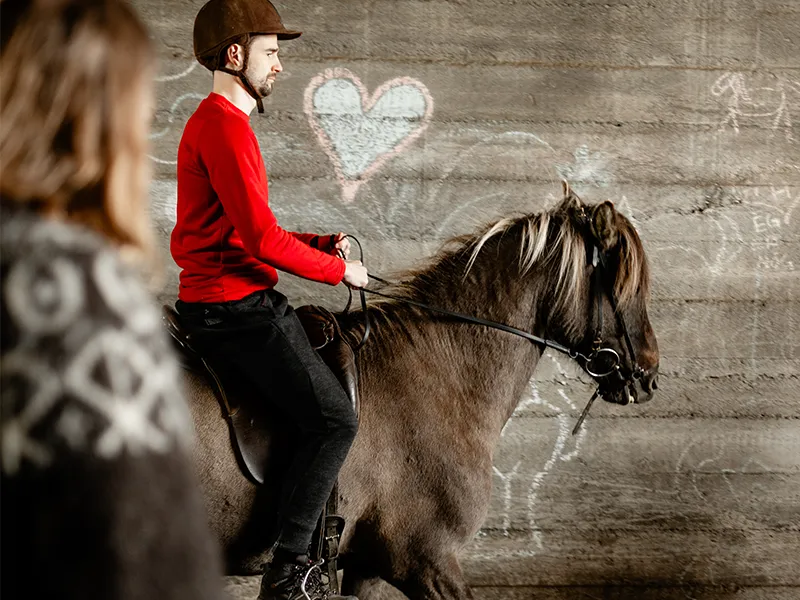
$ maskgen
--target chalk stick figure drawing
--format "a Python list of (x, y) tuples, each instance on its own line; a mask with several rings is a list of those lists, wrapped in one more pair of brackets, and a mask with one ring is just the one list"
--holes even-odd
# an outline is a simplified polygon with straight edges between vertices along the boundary
[(782, 129), (788, 141), (794, 142), (792, 115), (792, 106), (800, 103), (800, 81), (793, 81), (783, 77), (777, 78), (773, 85), (758, 87), (752, 85), (744, 74), (727, 72), (718, 78), (711, 88), (711, 93), (717, 97), (728, 96), (725, 118), (720, 123), (720, 128), (731, 127), (738, 133), (743, 120), (759, 120), (768, 121), (773, 134)]
[[(549, 455), (525, 455), (511, 466), (493, 465), (496, 486), (494, 493), (497, 499), (494, 518), (499, 520), (499, 535), (510, 537), (512, 531), (523, 532), (522, 537), (515, 540), (520, 545), (510, 549), (485, 543), (492, 532), (483, 529), (473, 541), (470, 554), (476, 558), (489, 559), (516, 557), (528, 557), (538, 554), (545, 546), (542, 529), (539, 523), (539, 512), (538, 508), (540, 493), (548, 476), (558, 469), (559, 465), (570, 462), (577, 457), (584, 442), (588, 430), (582, 429), (576, 437), (571, 435), (575, 414), (579, 409), (564, 389), (560, 387), (555, 394), (543, 396), (535, 382), (531, 381), (528, 396), (518, 405), (511, 418), (506, 424), (501, 435), (505, 438), (509, 430), (521, 424), (516, 419), (531, 407), (539, 407), (555, 414), (552, 424), (556, 431), (539, 431), (538, 435), (546, 436), (553, 444)], [(575, 377), (575, 368), (565, 368), (556, 357), (546, 352), (562, 378)], [(524, 503), (523, 515), (513, 515), (515, 501)]]

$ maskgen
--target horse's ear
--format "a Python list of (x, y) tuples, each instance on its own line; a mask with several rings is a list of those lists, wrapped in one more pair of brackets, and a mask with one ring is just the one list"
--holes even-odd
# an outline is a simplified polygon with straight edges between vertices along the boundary
[(609, 250), (617, 245), (619, 241), (619, 233), (617, 223), (617, 213), (612, 202), (606, 201), (592, 208), (591, 225), (592, 233), (599, 243), (603, 251)]
[(565, 210), (574, 209), (579, 209), (583, 204), (581, 200), (571, 188), (570, 184), (566, 180), (562, 180), (563, 198), (560, 208)]

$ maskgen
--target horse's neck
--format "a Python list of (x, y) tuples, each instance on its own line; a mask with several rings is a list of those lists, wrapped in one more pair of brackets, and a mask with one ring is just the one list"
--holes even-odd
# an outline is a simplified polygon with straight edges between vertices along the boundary
[[(402, 304), (388, 304), (381, 309), (370, 311), (373, 316), (374, 338), (367, 346), (363, 363), (371, 365), (365, 371), (369, 376), (380, 378), (393, 369), (403, 368), (416, 370), (408, 376), (415, 381), (414, 389), (408, 388), (409, 394), (429, 389), (436, 397), (430, 400), (448, 404), (449, 413), (470, 420), (476, 432), (486, 432), (484, 437), (498, 434), (522, 398), (541, 354), (538, 348), (526, 339), (501, 331), (456, 320)], [(433, 290), (414, 299), (442, 308), (502, 322), (529, 331), (534, 330), (539, 301), (535, 290), (513, 289), (513, 282), (504, 283), (496, 277), (484, 278), (477, 274), (468, 298), (448, 290)]]

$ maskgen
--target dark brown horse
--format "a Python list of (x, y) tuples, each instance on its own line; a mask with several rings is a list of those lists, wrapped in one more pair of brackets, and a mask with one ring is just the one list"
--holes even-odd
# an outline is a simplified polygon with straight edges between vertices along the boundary
[[(473, 598), (461, 572), (458, 555), (479, 529), (487, 513), (492, 485), (492, 456), (503, 428), (523, 396), (544, 348), (511, 334), (441, 316), (394, 300), (382, 300), (368, 306), (373, 335), (360, 354), (361, 398), (359, 434), (340, 476), (340, 506), (348, 524), (343, 537), (344, 591), (368, 598), (369, 579), (380, 578), (397, 587), (412, 600)], [(565, 199), (554, 210), (500, 221), (478, 234), (453, 240), (423, 269), (409, 274), (392, 292), (406, 298), (504, 323), (589, 353), (600, 321), (602, 344), (618, 351), (623, 375), (630, 375), (636, 364), (644, 372), (637, 380), (637, 402), (651, 398), (658, 366), (658, 349), (647, 313), (649, 274), (642, 243), (630, 222), (609, 203), (586, 207), (566, 186)], [(202, 378), (189, 375), (188, 386), (198, 434), (197, 457), (212, 524), (225, 548), (231, 573), (257, 572), (267, 549), (268, 515), (273, 506), (275, 485), (254, 486), (242, 476), (230, 447), (227, 429), (212, 390)], [(605, 276), (629, 332), (635, 357), (631, 354), (607, 294), (602, 302), (603, 320), (599, 320), (593, 291), (591, 253), (594, 245), (605, 251), (608, 261)], [(355, 343), (361, 338), (363, 315), (356, 313), (343, 319), (344, 334)], [(622, 388), (608, 391), (606, 399), (629, 393)]]

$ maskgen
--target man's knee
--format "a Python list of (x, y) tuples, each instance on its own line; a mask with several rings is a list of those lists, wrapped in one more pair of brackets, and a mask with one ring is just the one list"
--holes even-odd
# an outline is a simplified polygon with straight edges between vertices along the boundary
[(355, 437), (358, 429), (358, 420), (349, 397), (342, 387), (338, 387), (333, 394), (333, 398), (336, 407), (335, 414), (329, 421), (331, 427), (339, 437), (348, 439), (351, 443)]
[(344, 434), (350, 441), (352, 443), (357, 434), (359, 423), (356, 415), (352, 409), (345, 413), (341, 422), (341, 427)]
[(315, 402), (319, 411), (314, 418), (307, 414), (301, 426), (306, 432), (323, 439), (335, 438), (354, 440), (358, 427), (358, 421), (349, 398), (339, 385), (326, 387), (324, 391), (318, 390)]

